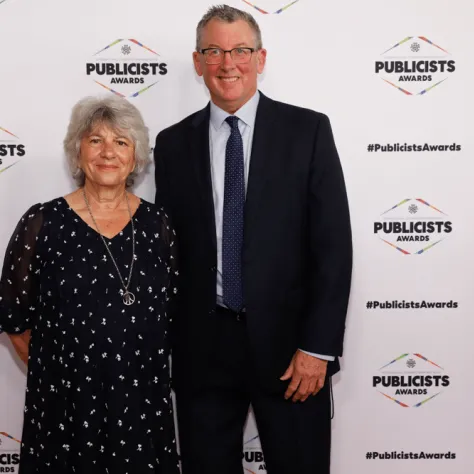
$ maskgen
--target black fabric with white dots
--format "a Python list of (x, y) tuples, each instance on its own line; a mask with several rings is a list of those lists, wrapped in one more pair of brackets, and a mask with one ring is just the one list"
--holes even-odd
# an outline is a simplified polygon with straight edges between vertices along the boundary
[[(143, 199), (134, 216), (136, 246), (134, 267), (130, 289), (136, 296), (135, 304), (125, 306), (122, 298), (123, 290), (115, 268), (98, 234), (71, 209), (62, 197), (50, 202), (33, 206), (21, 219), (7, 249), (0, 286), (0, 332), (17, 333), (32, 329), (21, 453), (20, 474), (60, 473), (97, 474), (178, 473), (170, 388), (168, 331), (170, 320), (168, 308), (176, 289), (177, 267), (174, 233), (164, 211)], [(106, 240), (124, 278), (128, 278), (132, 251), (131, 226), (130, 222), (118, 235)]]

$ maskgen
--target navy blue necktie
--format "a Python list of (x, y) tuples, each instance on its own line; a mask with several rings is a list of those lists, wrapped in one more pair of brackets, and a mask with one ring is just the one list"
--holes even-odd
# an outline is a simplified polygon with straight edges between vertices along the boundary
[(239, 118), (230, 115), (225, 119), (231, 128), (231, 133), (226, 145), (224, 191), (223, 216), (222, 257), (223, 275), (223, 296), (224, 304), (231, 309), (238, 312), (243, 308), (242, 274), (242, 253), (244, 225), (245, 184), (244, 177), (244, 163), (243, 142), (238, 126)]

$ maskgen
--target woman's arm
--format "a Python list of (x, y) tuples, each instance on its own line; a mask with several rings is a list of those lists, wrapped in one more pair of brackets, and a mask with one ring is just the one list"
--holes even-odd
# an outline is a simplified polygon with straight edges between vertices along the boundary
[(31, 336), (31, 330), (29, 329), (21, 334), (10, 334), (8, 335), (16, 352), (22, 361), (26, 364), (28, 363), (28, 355), (29, 343)]
[(36, 318), (36, 314), (39, 304), (41, 259), (38, 250), (38, 237), (43, 225), (43, 217), (42, 206), (38, 204), (30, 208), (24, 215), (17, 226), (6, 249), (2, 275), (0, 279), (0, 333), (4, 332), (8, 334), (15, 350), (23, 362), (27, 363), (31, 330)]

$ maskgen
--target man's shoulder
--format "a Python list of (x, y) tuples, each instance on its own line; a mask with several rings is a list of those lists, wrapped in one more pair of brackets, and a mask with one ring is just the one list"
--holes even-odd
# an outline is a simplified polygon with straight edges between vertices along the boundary
[(296, 120), (306, 120), (319, 121), (322, 119), (329, 119), (324, 113), (320, 112), (307, 108), (286, 103), (277, 101), (274, 101), (280, 113), (288, 118)]
[(206, 108), (197, 111), (189, 115), (180, 121), (166, 128), (159, 132), (157, 139), (172, 139), (178, 136), (181, 141), (183, 132), (190, 128), (192, 126), (198, 121), (205, 116)]
[(282, 102), (265, 97), (265, 98), (273, 109), (273, 112), (279, 119), (291, 122), (313, 123), (317, 123), (321, 121), (329, 121), (328, 117), (323, 113), (311, 109)]

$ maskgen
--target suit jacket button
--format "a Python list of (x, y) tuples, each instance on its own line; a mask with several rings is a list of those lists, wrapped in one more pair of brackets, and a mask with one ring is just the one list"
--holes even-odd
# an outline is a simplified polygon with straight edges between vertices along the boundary
[(215, 312), (214, 308), (213, 310), (211, 310), (209, 311), (209, 315), (213, 315)]
[(210, 269), (211, 272), (216, 272), (217, 271), (217, 267), (216, 266), (212, 266)]

